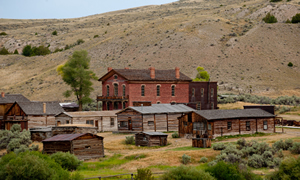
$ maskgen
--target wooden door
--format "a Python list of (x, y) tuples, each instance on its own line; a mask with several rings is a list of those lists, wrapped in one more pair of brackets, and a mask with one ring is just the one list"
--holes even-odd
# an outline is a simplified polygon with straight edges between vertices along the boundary
[(57, 121), (57, 126), (60, 126), (61, 122), (59, 121)]
[(128, 117), (128, 130), (132, 130), (132, 122), (131, 117)]
[(164, 146), (167, 145), (167, 138), (165, 137), (161, 137), (160, 140), (160, 146)]
[(96, 126), (98, 130), (98, 120), (96, 120), (95, 123), (95, 128)]

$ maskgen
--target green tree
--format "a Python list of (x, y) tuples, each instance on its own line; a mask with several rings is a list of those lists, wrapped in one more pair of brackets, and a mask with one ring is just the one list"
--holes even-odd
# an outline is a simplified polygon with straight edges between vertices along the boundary
[(3, 35), (7, 35), (7, 33), (3, 32), (1, 32), (0, 35), (2, 36)]
[(64, 94), (65, 97), (70, 97), (72, 93), (73, 92), (77, 99), (79, 106), (79, 111), (83, 110), (82, 109), (82, 105), (88, 103), (92, 103), (92, 99), (88, 96), (90, 96), (91, 91), (93, 91), (92, 84), (91, 80), (94, 79), (96, 80), (97, 78), (93, 72), (89, 70), (89, 67), (90, 57), (88, 57), (88, 52), (84, 50), (80, 50), (82, 51), (74, 51), (73, 55), (72, 55), (66, 63), (66, 64), (62, 65), (57, 68), (57, 72), (62, 76), (63, 81), (67, 84), (71, 86), (71, 90), (67, 90)]
[(52, 35), (57, 35), (57, 31), (56, 30), (52, 32)]
[(4, 47), (0, 50), (0, 55), (5, 55), (9, 54), (8, 50)]
[(198, 72), (195, 79), (192, 80), (194, 81), (209, 81), (210, 77), (210, 76), (207, 71), (204, 70), (204, 68), (199, 66), (198, 68), (197, 66), (197, 70)]
[(18, 50), (16, 49), (13, 54), (19, 54)]
[(266, 23), (277, 23), (277, 21), (276, 17), (272, 15), (269, 13), (266, 15), (267, 16), (263, 18), (263, 21)]
[(296, 15), (292, 17), (292, 21), (290, 22), (295, 23), (299, 23), (300, 21), (300, 13), (296, 14)]
[(27, 45), (23, 48), (22, 53), (24, 56), (31, 56), (32, 54), (32, 50), (31, 45)]
[(32, 55), (45, 55), (50, 54), (51, 50), (50, 52), (49, 48), (42, 45), (38, 47), (33, 47), (32, 50)]

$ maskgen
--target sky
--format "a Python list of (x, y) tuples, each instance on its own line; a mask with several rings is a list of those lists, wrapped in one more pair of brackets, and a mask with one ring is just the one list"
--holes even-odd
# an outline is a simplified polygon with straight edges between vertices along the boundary
[(0, 0), (0, 18), (11, 19), (53, 19), (76, 18), (81, 17), (113, 11), (131, 8), (148, 5), (159, 5), (177, 1), (175, 0)]

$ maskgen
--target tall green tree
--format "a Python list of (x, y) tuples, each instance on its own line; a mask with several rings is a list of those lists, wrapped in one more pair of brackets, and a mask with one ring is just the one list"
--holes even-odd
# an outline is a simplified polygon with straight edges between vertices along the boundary
[(74, 51), (73, 55), (72, 55), (66, 63), (66, 64), (62, 65), (57, 68), (57, 72), (62, 76), (63, 81), (71, 87), (71, 90), (67, 90), (64, 94), (65, 97), (70, 97), (73, 92), (76, 97), (79, 105), (79, 111), (83, 110), (82, 109), (82, 105), (87, 103), (91, 103), (92, 101), (93, 100), (89, 97), (91, 92), (93, 91), (92, 84), (91, 80), (94, 79), (96, 80), (97, 78), (93, 72), (89, 70), (90, 57), (88, 57), (88, 52), (84, 50), (79, 50), (81, 51)]
[(197, 66), (197, 72), (198, 72), (195, 79), (192, 80), (194, 81), (209, 81), (210, 77), (210, 76), (207, 71), (204, 70), (204, 68), (199, 66), (198, 68)]

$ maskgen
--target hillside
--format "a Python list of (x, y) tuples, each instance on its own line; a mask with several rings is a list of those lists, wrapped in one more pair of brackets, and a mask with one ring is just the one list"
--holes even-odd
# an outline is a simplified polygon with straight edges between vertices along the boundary
[[(300, 24), (286, 24), (285, 21), (300, 12), (300, 0), (293, 0), (289, 2), (270, 3), (266, 0), (249, 0), (245, 1), (237, 0), (181, 0), (181, 1), (158, 6), (147, 6), (112, 12), (74, 19), (56, 19), (24, 20), (0, 19), (0, 32), (6, 32), (8, 36), (0, 36), (0, 48), (4, 46), (12, 52), (17, 48), (20, 54), (23, 47), (28, 44), (35, 46), (43, 45), (48, 46), (53, 51), (57, 48), (63, 48), (67, 45), (75, 43), (79, 39), (84, 39), (84, 43), (68, 50), (44, 56), (26, 57), (19, 55), (10, 55), (0, 56), (0, 90), (9, 93), (21, 93), (32, 100), (65, 100), (61, 93), (68, 88), (56, 73), (57, 66), (64, 63), (75, 50), (86, 49), (91, 57), (91, 68), (99, 78), (107, 71), (107, 67), (120, 68), (146, 68), (153, 66), (157, 69), (174, 69), (177, 65), (182, 72), (191, 77), (195, 76), (197, 66), (202, 66), (210, 73), (212, 81), (219, 81), (220, 92), (249, 92), (251, 88), (254, 93), (269, 96), (292, 95), (300, 96), (300, 61)], [(269, 11), (279, 20), (277, 24), (267, 24), (261, 21)], [(95, 80), (92, 99), (101, 94), (101, 83)], [(57, 36), (51, 35), (54, 30), (58, 32)], [(293, 67), (286, 66), (290, 62), (294, 63)], [(94, 38), (95, 34), (100, 37)]]

